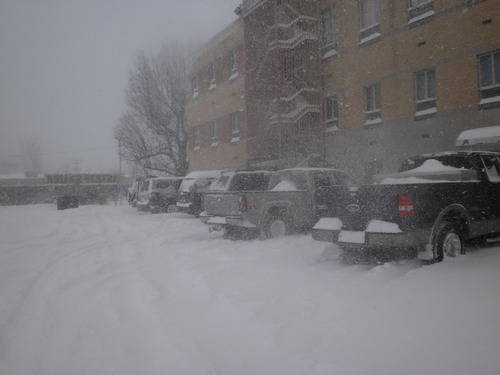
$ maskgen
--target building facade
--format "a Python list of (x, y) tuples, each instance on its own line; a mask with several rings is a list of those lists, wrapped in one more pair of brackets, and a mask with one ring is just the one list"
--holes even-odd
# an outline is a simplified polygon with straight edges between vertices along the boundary
[[(500, 124), (500, 2), (496, 0), (321, 0), (320, 5), (321, 18), (330, 18), (332, 38), (337, 42), (335, 51), (323, 57), (322, 69), (323, 119), (327, 130), (326, 149), (327, 160), (338, 167), (349, 171), (361, 180), (367, 180), (375, 173), (394, 171), (403, 159), (416, 154), (454, 149), (457, 136), (465, 129), (496, 125)], [(330, 32), (328, 28), (323, 26), (324, 32)]]
[(188, 152), (189, 170), (201, 170), (243, 168), (247, 165), (247, 128), (245, 98), (245, 55), (243, 26), (242, 22), (238, 20), (226, 28), (209, 41), (197, 54), (193, 60), (193, 68), (191, 74), (191, 88), (186, 109), (186, 116), (189, 139)]
[[(313, 157), (350, 172), (359, 181), (367, 180), (375, 173), (394, 171), (403, 159), (416, 154), (454, 149), (456, 138), (463, 130), (500, 124), (500, 0), (244, 0), (237, 10), (239, 40), (242, 78), (227, 86), (234, 85), (241, 94), (238, 98), (223, 89), (210, 91), (207, 79), (202, 77), (212, 61), (232, 48), (206, 47), (199, 60), (199, 97), (190, 103), (189, 119), (203, 130), (193, 138), (200, 139), (198, 154), (191, 153), (192, 166), (206, 167), (209, 159), (220, 168), (232, 165), (231, 161), (242, 161), (238, 166), (271, 167), (288, 167), (298, 165)], [(213, 117), (230, 113), (239, 105), (242, 109), (240, 143), (232, 148), (211, 147), (209, 124)]]

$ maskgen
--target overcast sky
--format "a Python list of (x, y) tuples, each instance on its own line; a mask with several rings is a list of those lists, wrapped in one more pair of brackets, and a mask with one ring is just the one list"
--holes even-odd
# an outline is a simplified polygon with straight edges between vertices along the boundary
[(44, 154), (44, 165), (52, 172), (75, 160), (80, 160), (83, 168), (89, 171), (107, 171), (117, 168), (116, 148), (112, 130), (124, 106), (124, 92), (129, 70), (138, 51), (155, 52), (166, 40), (205, 40), (235, 19), (233, 10), (241, 1), (235, 0), (0, 0), (0, 161), (13, 160), (20, 154), (19, 145), (28, 136), (40, 137)]

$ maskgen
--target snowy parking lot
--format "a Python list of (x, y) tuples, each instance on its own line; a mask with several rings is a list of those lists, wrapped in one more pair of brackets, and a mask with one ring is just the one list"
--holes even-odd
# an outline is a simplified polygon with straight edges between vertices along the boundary
[(89, 206), (61, 212), (49, 205), (19, 207), (0, 207), (0, 375), (191, 374), (231, 375), (294, 374), (468, 374), (492, 375), (500, 373), (500, 248), (491, 247), (475, 250), (462, 257), (425, 267), (413, 260), (376, 265), (347, 265), (338, 260), (338, 248), (315, 241), (305, 234), (276, 240), (245, 242), (224, 240), (219, 233), (208, 234), (206, 227), (195, 218), (179, 214), (147, 215), (125, 206)]

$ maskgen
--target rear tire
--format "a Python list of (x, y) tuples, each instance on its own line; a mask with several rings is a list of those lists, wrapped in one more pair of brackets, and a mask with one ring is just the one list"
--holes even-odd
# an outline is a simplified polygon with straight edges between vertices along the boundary
[(289, 235), (292, 227), (291, 222), (285, 212), (278, 213), (269, 215), (265, 222), (264, 229), (264, 237), (268, 239), (275, 238), (280, 238)]
[(436, 235), (434, 243), (434, 260), (437, 262), (441, 262), (445, 257), (454, 258), (461, 255), (465, 254), (464, 239), (463, 233), (461, 231), (457, 226), (450, 222), (443, 222), (440, 226)]

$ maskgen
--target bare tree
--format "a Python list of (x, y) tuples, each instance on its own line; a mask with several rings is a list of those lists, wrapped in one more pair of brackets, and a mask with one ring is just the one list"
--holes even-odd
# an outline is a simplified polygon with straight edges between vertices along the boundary
[(156, 56), (147, 56), (143, 53), (139, 54), (129, 77), (129, 81), (126, 93), (127, 97), (127, 109), (120, 119), (115, 131), (115, 137), (119, 144), (119, 150), (121, 158), (138, 166), (146, 172), (160, 172), (171, 175), (184, 175), (187, 170), (187, 139), (185, 113), (187, 82), (187, 53), (184, 47), (178, 44), (167, 44)]

